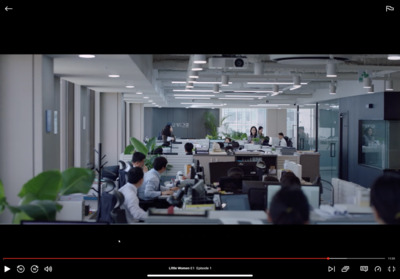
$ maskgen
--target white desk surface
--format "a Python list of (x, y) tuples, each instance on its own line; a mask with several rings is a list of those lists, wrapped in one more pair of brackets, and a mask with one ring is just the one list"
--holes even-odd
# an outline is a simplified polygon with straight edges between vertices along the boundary
[(209, 213), (208, 218), (213, 219), (227, 218), (246, 219), (259, 219), (266, 220), (267, 218), (266, 212), (261, 210), (245, 210), (247, 211), (241, 210), (243, 211), (237, 210), (216, 210), (214, 211), (209, 211)]

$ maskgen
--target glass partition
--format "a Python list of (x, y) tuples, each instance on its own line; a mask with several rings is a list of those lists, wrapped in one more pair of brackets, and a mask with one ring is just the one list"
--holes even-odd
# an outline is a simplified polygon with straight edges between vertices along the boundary
[(381, 169), (400, 169), (400, 160), (398, 159), (400, 155), (400, 145), (399, 141), (400, 131), (400, 121), (374, 120), (360, 120), (359, 125), (359, 164), (361, 164)]
[(306, 104), (308, 105), (303, 105), (299, 107), (298, 120), (299, 123), (297, 135), (297, 150), (315, 150), (315, 125), (316, 121), (315, 118), (316, 104)]

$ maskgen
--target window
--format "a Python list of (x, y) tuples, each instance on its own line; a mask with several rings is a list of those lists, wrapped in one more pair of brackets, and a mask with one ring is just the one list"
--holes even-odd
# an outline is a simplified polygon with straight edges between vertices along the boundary
[(243, 108), (222, 108), (221, 111), (221, 118), (227, 117), (223, 122), (222, 128), (221, 132), (225, 133), (230, 134), (234, 131), (240, 132), (244, 133), (249, 134), (250, 128), (253, 126), (259, 127), (260, 126), (264, 127), (264, 131), (265, 133), (266, 121), (266, 109), (264, 108), (255, 109)]

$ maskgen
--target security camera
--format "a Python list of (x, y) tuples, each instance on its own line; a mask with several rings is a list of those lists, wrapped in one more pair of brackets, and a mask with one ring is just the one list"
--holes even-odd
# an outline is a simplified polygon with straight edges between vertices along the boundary
[(239, 58), (235, 59), (234, 63), (235, 67), (243, 67), (244, 63), (243, 59)]

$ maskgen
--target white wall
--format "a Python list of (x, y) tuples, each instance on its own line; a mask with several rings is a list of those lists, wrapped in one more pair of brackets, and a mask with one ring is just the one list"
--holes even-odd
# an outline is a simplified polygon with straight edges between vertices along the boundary
[[(54, 81), (52, 75), (52, 60), (48, 57), (40, 55), (0, 55), (0, 152), (1, 156), (0, 165), (0, 178), (4, 185), (7, 201), (12, 205), (18, 204), (19, 200), (17, 195), (25, 183), (37, 174), (43, 171), (45, 162), (47, 167), (52, 165), (52, 160), (46, 152), (57, 152), (57, 144), (53, 144), (57, 137), (46, 138), (45, 134), (44, 111), (47, 107), (47, 103), (51, 98), (54, 87)], [(0, 217), (0, 223), (11, 223), (12, 214), (6, 210)], [(49, 142), (49, 150), (44, 151), (43, 144)], [(53, 104), (48, 107), (55, 109), (57, 101), (53, 100)]]

